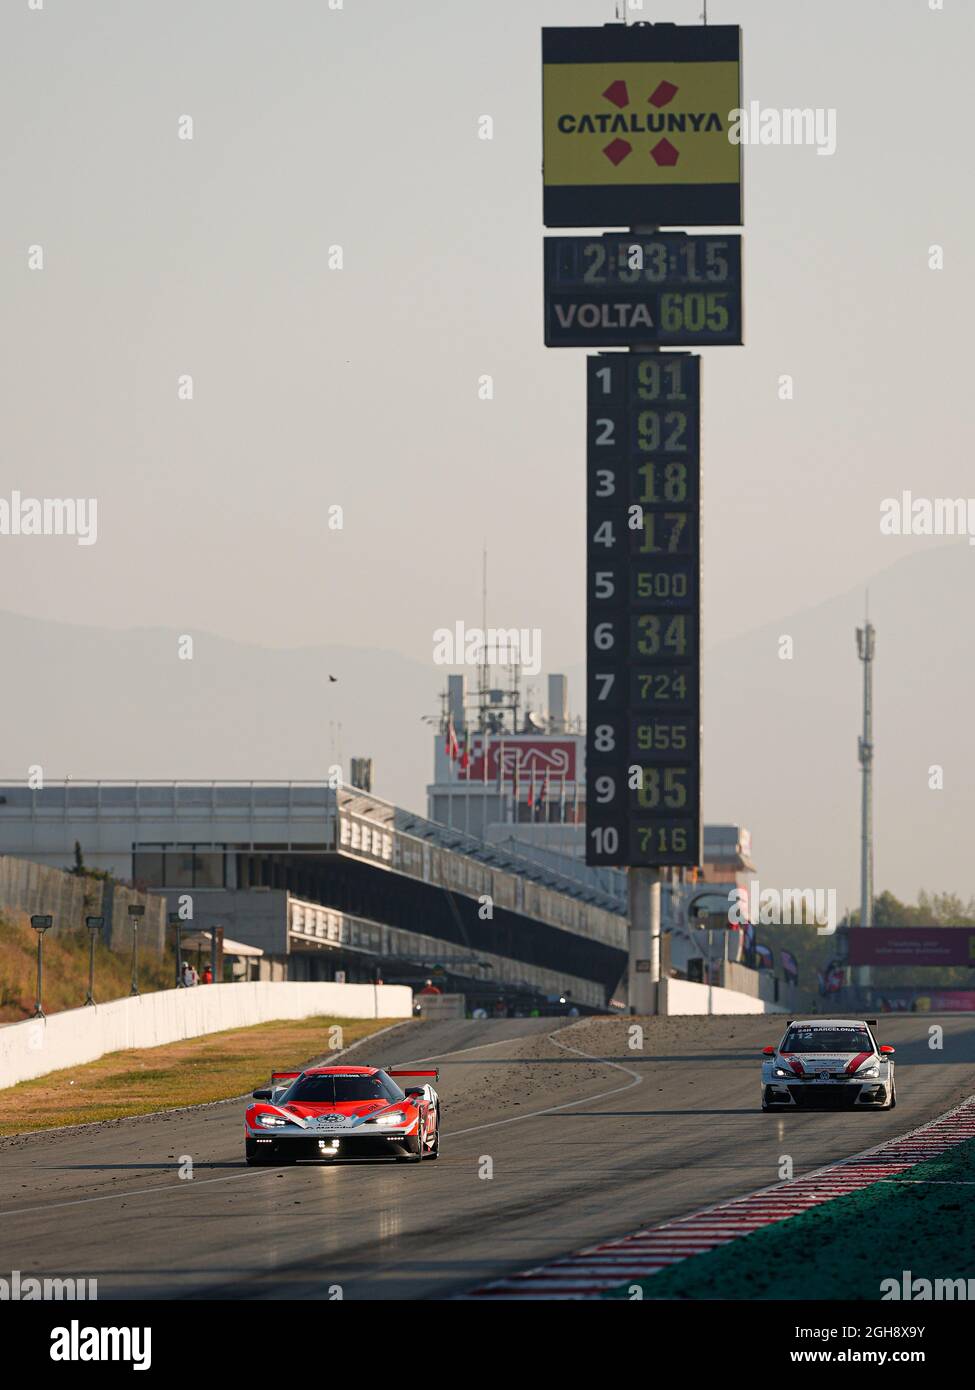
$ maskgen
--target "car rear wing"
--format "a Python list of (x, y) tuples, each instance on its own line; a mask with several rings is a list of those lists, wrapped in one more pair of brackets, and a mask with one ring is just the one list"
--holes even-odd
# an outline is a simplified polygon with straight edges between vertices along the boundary
[(301, 1072), (297, 1070), (291, 1071), (271, 1071), (271, 1082), (294, 1080), (301, 1076)]
[(435, 1081), (439, 1079), (439, 1070), (435, 1069), (425, 1070), (415, 1070), (403, 1068), (391, 1068), (387, 1068), (387, 1075), (394, 1078), (399, 1077), (418, 1077)]

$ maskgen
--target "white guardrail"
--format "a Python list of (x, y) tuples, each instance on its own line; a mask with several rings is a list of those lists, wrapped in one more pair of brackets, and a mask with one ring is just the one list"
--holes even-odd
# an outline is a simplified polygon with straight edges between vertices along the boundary
[(322, 1016), (345, 1018), (412, 1018), (412, 991), (408, 986), (303, 982), (244, 982), (166, 990), (52, 1014), (48, 1017), (0, 1026), (0, 1088), (97, 1059), (109, 1053), (132, 1048), (149, 1047), (264, 1022)]
[(662, 1015), (708, 1015), (784, 1013), (786, 1008), (738, 991), (716, 986), (710, 988), (706, 985), (677, 979), (665, 979), (660, 982), (660, 1003), (659, 1010)]

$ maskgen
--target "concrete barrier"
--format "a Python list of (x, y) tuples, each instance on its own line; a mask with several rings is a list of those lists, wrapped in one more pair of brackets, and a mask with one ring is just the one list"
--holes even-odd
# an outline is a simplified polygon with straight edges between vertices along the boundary
[[(660, 996), (659, 1012), (664, 1015), (706, 1015), (710, 1012), (716, 1015), (783, 1013), (783, 1008), (760, 998), (737, 991), (715, 986), (709, 989), (707, 985), (676, 979), (665, 979), (660, 982), (659, 992)], [(709, 993), (712, 997), (709, 1008)]]
[(424, 995), (421, 991), (414, 1002), (420, 1005), (420, 1016), (428, 1021), (463, 1019), (466, 1013), (466, 996), (458, 994)]
[(123, 1049), (150, 1047), (258, 1023), (323, 1015), (344, 1018), (412, 1018), (412, 990), (402, 985), (340, 984), (328, 982), (251, 982), (167, 990), (52, 1014), (47, 1018), (0, 1026), (0, 1088), (84, 1063)]

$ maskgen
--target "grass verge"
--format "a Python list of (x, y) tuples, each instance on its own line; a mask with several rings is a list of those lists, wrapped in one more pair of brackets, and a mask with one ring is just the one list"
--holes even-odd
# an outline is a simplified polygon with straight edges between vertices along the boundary
[(915, 1279), (942, 1280), (975, 1277), (975, 1184), (975, 1162), (975, 1139), (959, 1145), (936, 1158), (919, 1163), (890, 1180), (874, 1184), (737, 1239), (724, 1246), (687, 1259), (647, 1279), (630, 1281), (602, 1297), (628, 1299), (630, 1286), (640, 1283), (644, 1299), (824, 1300), (881, 1301), (881, 1281), (893, 1278), (900, 1287), (905, 1270)]
[[(80, 1066), (63, 1070), (0, 1091), (0, 1137), (69, 1125), (117, 1119), (171, 1108), (233, 1098), (257, 1087), (268, 1080), (271, 1070), (301, 1066), (332, 1051), (339, 1050), (401, 1020), (347, 1020), (330, 1016), (266, 1023), (243, 1029), (234, 1029), (151, 1048), (120, 1051)], [(384, 1055), (363, 1057), (362, 1064), (382, 1064), (389, 1059)]]

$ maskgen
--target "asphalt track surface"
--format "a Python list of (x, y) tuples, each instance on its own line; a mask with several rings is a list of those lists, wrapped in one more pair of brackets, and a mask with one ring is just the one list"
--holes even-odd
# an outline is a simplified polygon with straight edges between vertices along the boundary
[[(628, 1048), (628, 1020), (524, 1020), (408, 1024), (347, 1054), (349, 1062), (386, 1064), (436, 1059), (444, 1109), (442, 1157), (419, 1165), (384, 1163), (258, 1169), (244, 1166), (241, 1101), (0, 1141), (0, 1273), (97, 1278), (99, 1298), (329, 1298), (340, 1285), (343, 1299), (444, 1297), (584, 1246), (778, 1181), (783, 1154), (798, 1175), (912, 1129), (975, 1093), (975, 1018), (914, 1015), (883, 1019), (879, 1037), (897, 1046), (898, 1108), (890, 1113), (760, 1113), (759, 1048), (781, 1036), (782, 1019), (742, 1018), (653, 1020), (641, 1051)], [(178, 1165), (182, 1155), (193, 1157), (193, 1180), (179, 1180)], [(945, 1029), (941, 1051), (927, 1045), (932, 1023)]]

